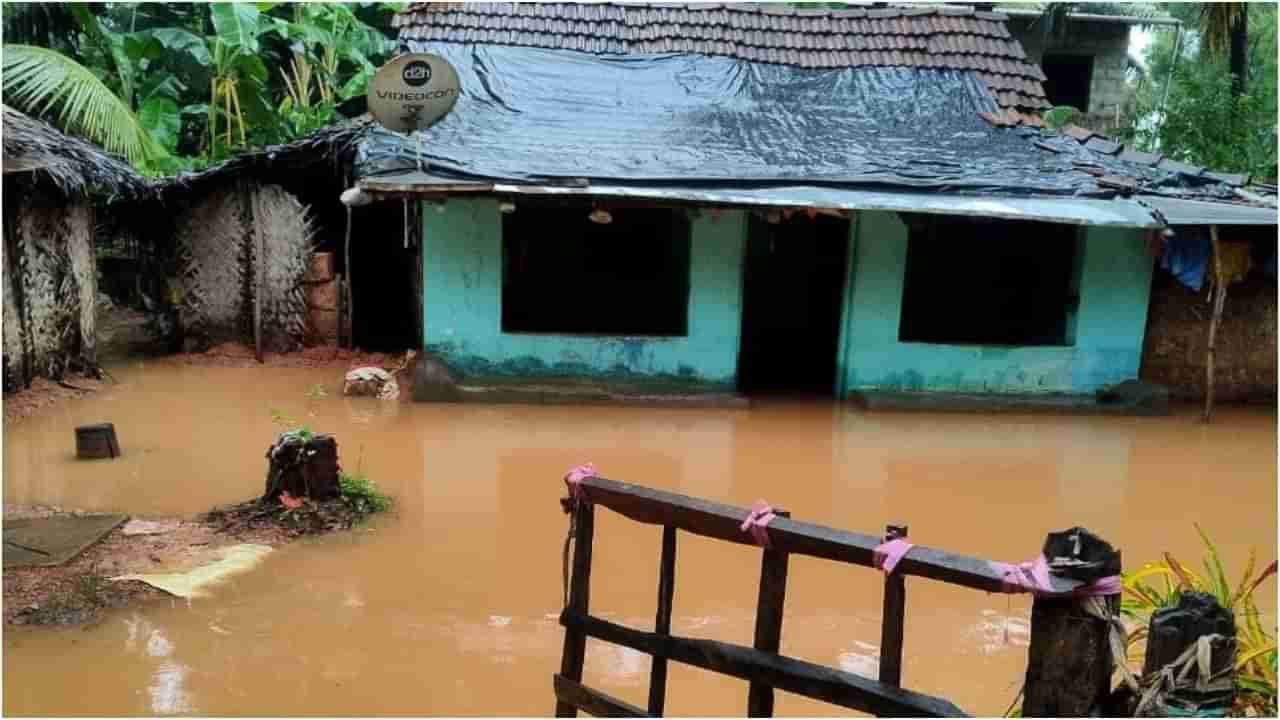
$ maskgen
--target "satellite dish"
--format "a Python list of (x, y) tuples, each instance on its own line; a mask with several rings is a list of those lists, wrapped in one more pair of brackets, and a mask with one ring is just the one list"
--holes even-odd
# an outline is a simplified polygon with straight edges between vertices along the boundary
[(410, 53), (397, 56), (379, 69), (370, 82), (367, 94), (368, 108), (377, 122), (391, 131), (407, 134), (430, 127), (452, 109), (461, 92), (459, 76), (454, 68), (445, 60), (437, 55), (421, 53)]

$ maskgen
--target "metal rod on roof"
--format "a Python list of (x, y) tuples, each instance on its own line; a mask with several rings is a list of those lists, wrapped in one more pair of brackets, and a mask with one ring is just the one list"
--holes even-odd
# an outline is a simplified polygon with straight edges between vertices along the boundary
[[(1096, 22), (1121, 23), (1135, 25), (1181, 26), (1182, 22), (1176, 18), (1168, 17), (1155, 17), (1151, 18), (1119, 15), (1106, 15), (1090, 13), (1073, 13), (1067, 15), (1068, 20)], [(1043, 15), (1042, 11), (1036, 10), (1024, 10), (1001, 8), (995, 11), (1013, 18), (1036, 18)]]
[(1159, 122), (1162, 127), (1165, 116), (1165, 109), (1170, 92), (1174, 73), (1180, 54), (1180, 44), (1182, 32), (1182, 28), (1180, 24), (1176, 31), (1174, 48), (1169, 70), (1164, 91), (1159, 110)]

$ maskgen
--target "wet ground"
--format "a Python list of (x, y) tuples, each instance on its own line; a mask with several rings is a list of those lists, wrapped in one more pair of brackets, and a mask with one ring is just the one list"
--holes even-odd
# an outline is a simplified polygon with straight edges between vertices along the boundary
[[(561, 547), (567, 522), (558, 505), (565, 469), (590, 459), (608, 476), (744, 506), (761, 497), (802, 519), (872, 533), (890, 522), (909, 524), (916, 542), (992, 559), (1021, 560), (1035, 555), (1046, 531), (1082, 524), (1120, 545), (1128, 568), (1169, 551), (1198, 565), (1201, 548), (1190, 522), (1199, 521), (1216, 541), (1232, 575), (1239, 575), (1251, 544), (1271, 558), (1277, 535), (1275, 411), (1223, 410), (1212, 427), (1197, 425), (1191, 408), (1167, 418), (874, 415), (822, 403), (768, 403), (751, 410), (420, 405), (340, 397), (341, 370), (196, 367), (164, 363), (111, 368), (121, 383), (6, 429), (3, 440), (5, 503), (50, 504), (147, 516), (191, 515), (260, 493), (275, 413), (337, 435), (342, 464), (359, 468), (398, 500), (396, 509), (361, 531), (293, 543), (201, 600), (160, 602), (113, 612), (88, 627), (48, 629), (10, 628), (4, 634), (4, 713), (12, 715), (546, 715), (554, 708), (550, 682), (560, 657)], [(1026, 657), (1028, 600), (908, 580), (905, 685), (948, 698), (972, 714), (999, 714), (1017, 692)], [(882, 580), (873, 571), (799, 558), (792, 560), (782, 644), (787, 654), (874, 675)], [(759, 552), (684, 536), (679, 549), (673, 632), (750, 644)], [(603, 511), (597, 515), (592, 611), (620, 623), (652, 627), (661, 532)], [(735, 715), (745, 709), (746, 684), (672, 664), (668, 714)], [(639, 705), (647, 695), (648, 657), (612, 646), (588, 643), (587, 683)], [(115, 423), (124, 456), (114, 461), (75, 462), (73, 427), (102, 420)], [(836, 709), (779, 693), (777, 714), (839, 714)], [(1274, 625), (1275, 591), (1269, 587), (1258, 599)]]

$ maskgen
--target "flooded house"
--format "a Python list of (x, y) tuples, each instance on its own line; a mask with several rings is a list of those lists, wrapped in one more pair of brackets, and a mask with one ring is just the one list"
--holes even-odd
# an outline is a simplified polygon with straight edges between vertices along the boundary
[(755, 5), (486, 4), (412, 5), (396, 17), (403, 47), (448, 59), (461, 76), (462, 96), (450, 115), (414, 139), (377, 129), (362, 141), (355, 165), (358, 188), (419, 224), (421, 347), (472, 383), (560, 381), (620, 386), (685, 387), (749, 394), (782, 390), (846, 398), (863, 393), (913, 391), (1083, 395), (1139, 376), (1157, 258), (1168, 252), (1168, 232), (1216, 223), (1275, 227), (1274, 189), (1243, 190), (1250, 181), (1135, 151), (1083, 128), (1045, 129), (1046, 77), (1007, 26), (1006, 15), (967, 8), (781, 9)]
[(3, 110), (3, 181), (4, 203), (3, 290), (3, 386), (6, 393), (25, 388), (37, 377), (61, 380), (69, 371), (96, 372), (98, 283), (95, 250), (99, 226), (107, 224), (124, 201), (144, 203), (152, 193), (149, 183), (125, 163), (112, 157), (94, 144), (65, 134), (46, 123), (4, 105)]

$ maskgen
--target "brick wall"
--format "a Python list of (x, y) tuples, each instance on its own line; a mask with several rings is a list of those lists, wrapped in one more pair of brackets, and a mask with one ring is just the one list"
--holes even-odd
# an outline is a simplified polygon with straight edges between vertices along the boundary
[[(1277, 384), (1277, 286), (1275, 280), (1255, 269), (1246, 280), (1229, 288), (1217, 339), (1215, 396), (1223, 402), (1276, 402)], [(1206, 384), (1205, 369), (1207, 338), (1211, 309), (1206, 290), (1195, 292), (1175, 282), (1167, 273), (1157, 270), (1154, 281), (1140, 375), (1142, 379), (1168, 386), (1172, 397), (1188, 400), (1203, 400)]]
[(1045, 54), (1065, 54), (1088, 55), (1093, 57), (1093, 71), (1090, 89), (1090, 106), (1087, 110), (1094, 122), (1110, 120), (1113, 125), (1116, 105), (1123, 104), (1128, 95), (1125, 79), (1130, 27), (1124, 23), (1071, 21), (1065, 35), (1060, 39), (1051, 38), (1046, 46), (1040, 24), (1025, 18), (1013, 18), (1008, 23), (1010, 31), (1021, 42), (1029, 60), (1039, 63)]

